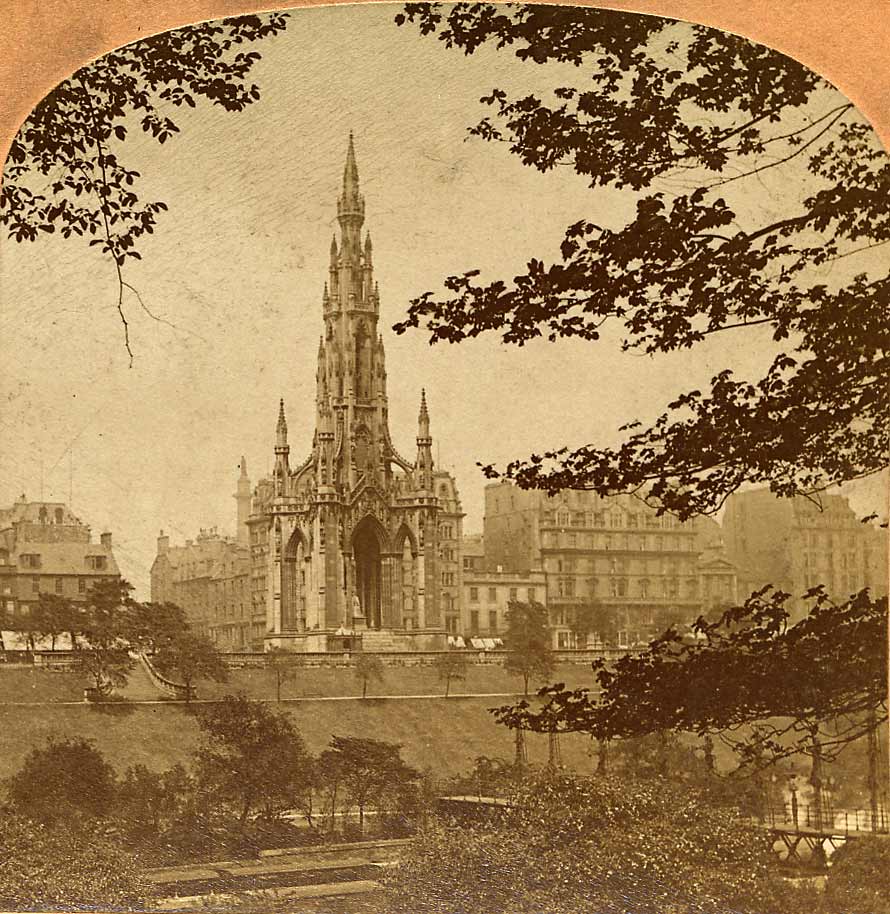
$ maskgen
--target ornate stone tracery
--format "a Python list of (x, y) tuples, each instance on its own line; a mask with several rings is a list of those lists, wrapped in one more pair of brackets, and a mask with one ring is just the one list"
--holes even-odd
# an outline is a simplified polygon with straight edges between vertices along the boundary
[(329, 274), (323, 295), (324, 326), (319, 345), (316, 375), (316, 425), (310, 457), (294, 471), (290, 468), (288, 434), (283, 401), (279, 410), (272, 486), (258, 487), (267, 497), (254, 505), (253, 525), (259, 531), (273, 529), (274, 551), (255, 550), (257, 573), (269, 581), (267, 598), (268, 642), (303, 650), (325, 650), (331, 637), (360, 628), (366, 644), (374, 633), (402, 646), (440, 647), (445, 643), (437, 583), (436, 517), (440, 507), (434, 491), (432, 447), (426, 401), (422, 395), (415, 463), (409, 463), (393, 448), (389, 431), (383, 339), (378, 335), (379, 297), (373, 274), (370, 238), (361, 239), (365, 205), (360, 189), (351, 136), (337, 207), (340, 237), (331, 243)]

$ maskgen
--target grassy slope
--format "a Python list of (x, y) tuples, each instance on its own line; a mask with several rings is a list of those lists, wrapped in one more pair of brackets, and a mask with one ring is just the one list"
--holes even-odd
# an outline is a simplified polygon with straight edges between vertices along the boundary
[[(188, 759), (198, 740), (197, 726), (188, 711), (177, 705), (52, 706), (53, 702), (81, 700), (85, 681), (81, 675), (28, 668), (0, 667), (0, 728), (3, 750), (0, 754), (0, 779), (14, 773), (31, 747), (42, 745), (50, 736), (65, 737), (83, 736), (93, 740), (120, 771), (139, 762), (159, 770)], [(323, 750), (333, 734), (369, 736), (403, 744), (405, 758), (418, 768), (432, 768), (445, 775), (464, 772), (478, 755), (513, 757), (511, 734), (496, 725), (486, 709), (511, 699), (434, 698), (416, 701), (388, 701), (371, 697), (364, 701), (285, 703), (280, 706), (293, 716), (311, 751)], [(300, 670), (296, 679), (283, 684), (282, 697), (354, 696), (361, 691), (350, 668)], [(369, 684), (369, 694), (442, 695), (443, 687), (433, 667), (387, 667), (383, 681)], [(227, 684), (199, 683), (199, 696), (207, 699), (228, 693), (243, 692), (251, 697), (275, 697), (275, 673), (265, 669), (234, 670)], [(452, 682), (452, 692), (512, 693), (521, 687), (521, 681), (496, 665), (469, 666), (466, 680)], [(582, 736), (563, 738), (564, 761), (588, 765), (587, 742)], [(552, 681), (565, 681), (576, 687), (590, 682), (590, 671), (584, 665), (567, 665), (556, 670)], [(547, 754), (546, 738), (529, 735), (529, 760), (545, 763)], [(31, 707), (3, 706), (3, 702), (49, 702)]]
[(31, 666), (0, 666), (0, 703), (20, 701), (30, 702), (83, 700), (83, 688), (88, 684), (85, 677), (75, 672), (52, 671)]
[[(296, 671), (294, 678), (282, 683), (282, 697), (354, 696), (361, 693), (361, 684), (356, 680), (352, 668), (309, 668)], [(437, 669), (429, 666), (389, 667), (384, 668), (384, 680), (369, 682), (368, 695), (444, 695), (444, 683), (438, 679)], [(201, 682), (197, 688), (201, 698), (210, 698), (233, 692), (243, 692), (253, 698), (274, 698), (276, 694), (275, 672), (267, 669), (243, 669), (231, 671), (229, 682), (224, 684)], [(466, 679), (451, 681), (451, 693), (513, 693), (522, 689), (521, 678), (507, 673), (498, 665), (468, 665)], [(562, 681), (574, 688), (593, 685), (593, 674), (586, 664), (565, 664), (557, 667), (550, 681)]]
[[(292, 717), (313, 752), (323, 749), (333, 734), (366, 736), (403, 744), (405, 760), (421, 769), (429, 768), (441, 776), (466, 772), (478, 755), (513, 757), (511, 733), (496, 725), (486, 709), (498, 701), (490, 699), (438, 698), (415, 701), (375, 699), (362, 701), (286, 703), (281, 706)], [(119, 771), (138, 762), (160, 770), (178, 762), (186, 763), (198, 740), (198, 728), (189, 711), (179, 705), (134, 705), (106, 709), (86, 705), (73, 707), (44, 705), (31, 708), (0, 706), (0, 730), (3, 734), (3, 751), (0, 755), (0, 779), (15, 772), (31, 747), (43, 744), (49, 736), (64, 737), (82, 736), (93, 740)], [(588, 770), (592, 760), (587, 755), (588, 739), (575, 735), (562, 737), (563, 763)], [(547, 763), (547, 737), (530, 733), (527, 744), (531, 763)]]

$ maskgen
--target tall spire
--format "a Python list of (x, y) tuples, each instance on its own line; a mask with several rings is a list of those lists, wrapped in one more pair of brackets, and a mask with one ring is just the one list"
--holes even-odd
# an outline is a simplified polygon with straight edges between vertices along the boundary
[(237, 505), (236, 524), (236, 536), (239, 543), (246, 545), (249, 541), (248, 519), (250, 515), (251, 503), (251, 486), (247, 471), (246, 459), (242, 455), (240, 463), (240, 472), (234, 496)]
[(430, 436), (430, 422), (425, 395), (425, 390), (422, 388), (420, 409), (418, 422), (417, 449), (417, 457), (415, 465), (415, 472), (416, 476), (415, 483), (420, 490), (432, 493), (433, 489), (433, 473), (432, 440)]
[(276, 458), (274, 475), (275, 479), (275, 495), (285, 495), (286, 479), (289, 473), (289, 447), (287, 437), (287, 427), (283, 397), (280, 402), (278, 419), (276, 429), (276, 441), (275, 452)]
[(338, 219), (342, 232), (340, 250), (343, 260), (357, 266), (361, 257), (361, 248), (360, 233), (364, 218), (365, 207), (364, 200), (359, 191), (359, 179), (352, 133), (350, 131), (346, 160), (344, 168), (342, 192), (338, 200)]
[(285, 415), (284, 401), (282, 397), (280, 402), (278, 418), (276, 428), (276, 433), (277, 447), (287, 446), (287, 434), (288, 430)]
[(418, 423), (418, 439), (426, 439), (430, 437), (429, 431), (430, 421), (425, 395), (425, 389), (422, 388), (421, 395), (421, 402)]
[(347, 156), (344, 169), (343, 186), (343, 191), (344, 197), (354, 194), (358, 195), (358, 171), (355, 156), (353, 132), (351, 130), (349, 134)]

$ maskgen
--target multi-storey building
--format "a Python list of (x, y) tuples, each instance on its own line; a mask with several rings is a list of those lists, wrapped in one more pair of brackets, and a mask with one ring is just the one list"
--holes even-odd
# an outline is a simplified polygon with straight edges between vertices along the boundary
[(454, 479), (449, 473), (437, 470), (434, 474), (434, 485), (439, 504), (438, 544), (439, 586), (443, 622), (446, 631), (453, 634), (459, 630), (463, 569), (461, 558), (463, 512)]
[(862, 524), (844, 496), (823, 494), (812, 500), (804, 498), (778, 498), (766, 488), (732, 494), (727, 501), (723, 523), (723, 528), (728, 554), (738, 569), (740, 589), (743, 596), (770, 584), (792, 595), (791, 608), (797, 614), (803, 613), (806, 605), (800, 598), (809, 589), (821, 584), (832, 598), (843, 599), (867, 586), (875, 596), (886, 595), (888, 578), (887, 555), (888, 543), (886, 531), (869, 524)]
[(279, 407), (273, 475), (256, 486), (250, 519), (251, 587), (255, 611), (264, 610), (267, 645), (304, 652), (340, 647), (346, 637), (352, 645), (360, 633), (362, 650), (418, 649), (444, 647), (446, 624), (454, 624), (460, 591), (460, 505), (453, 479), (433, 466), (429, 411), (422, 391), (414, 462), (398, 453), (390, 437), (383, 337), (378, 333), (379, 291), (374, 279), (370, 236), (361, 237), (365, 211), (351, 135), (337, 208), (340, 237), (331, 243), (329, 275), (322, 296), (322, 332), (317, 358), (315, 431), (309, 456), (292, 467), (283, 401)]
[[(542, 571), (533, 571), (521, 573), (495, 569), (466, 572), (464, 576), (464, 616), (462, 629), (458, 634), (494, 638), (503, 636), (506, 628), (506, 614), (511, 601), (543, 603), (546, 598), (546, 580)], [(558, 646), (554, 634), (554, 646)]]
[(461, 548), (462, 568), (465, 576), (472, 573), (482, 571), (486, 569), (484, 539), (483, 534), (466, 534), (462, 537)]
[(3, 620), (2, 628), (15, 629), (32, 611), (41, 593), (55, 594), (77, 603), (84, 601), (92, 585), (104, 580), (119, 578), (119, 570), (113, 553), (111, 532), (102, 533), (98, 543), (92, 541), (90, 528), (79, 520), (63, 502), (28, 502), (24, 495), (13, 506), (0, 510), (0, 604)]
[(168, 602), (177, 604), (184, 610), (191, 626), (208, 637), (223, 651), (262, 649), (266, 618), (261, 613), (257, 618), (251, 598), (250, 557), (247, 523), (250, 499), (250, 484), (243, 456), (235, 497), (237, 504), (237, 531), (234, 537), (223, 535), (214, 528), (200, 531), (195, 540), (187, 540), (183, 546), (171, 546), (169, 537), (162, 530), (157, 542), (157, 554), (151, 569), (151, 598), (153, 602)]
[(657, 517), (655, 511), (631, 496), (616, 496), (604, 499), (585, 491), (565, 491), (552, 497), (538, 490), (523, 490), (506, 481), (487, 485), (485, 498), (484, 543), (487, 567), (526, 573), (540, 569), (546, 582), (546, 600), (557, 646), (574, 644), (573, 622), (582, 607), (596, 607), (601, 626), (612, 631), (592, 633), (623, 645), (646, 640), (672, 624), (690, 622), (719, 605), (732, 603), (736, 596), (736, 569), (721, 554), (719, 525), (705, 517), (682, 523), (669, 515)]
[(506, 612), (511, 601), (546, 603), (546, 580), (541, 569), (520, 572), (499, 566), (489, 566), (486, 560), (484, 538), (481, 534), (463, 536), (461, 547), (463, 579), (461, 612), (459, 628), (454, 630), (457, 635), (494, 638), (501, 637), (506, 629)]

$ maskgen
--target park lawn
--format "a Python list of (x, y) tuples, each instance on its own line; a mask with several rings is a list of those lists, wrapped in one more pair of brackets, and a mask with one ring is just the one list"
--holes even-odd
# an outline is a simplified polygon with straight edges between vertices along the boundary
[(83, 689), (89, 684), (86, 678), (78, 671), (67, 671), (51, 670), (31, 665), (15, 666), (0, 665), (0, 704), (8, 702), (54, 702), (83, 700)]
[[(281, 698), (294, 698), (361, 695), (361, 684), (355, 677), (353, 667), (297, 667), (292, 678), (282, 681)], [(385, 666), (382, 680), (368, 682), (368, 695), (444, 695), (445, 685), (434, 666)], [(200, 698), (213, 698), (240, 691), (251, 698), (276, 698), (276, 675), (274, 670), (257, 668), (231, 669), (227, 683), (200, 682), (197, 687)], [(484, 694), (501, 693), (518, 695), (522, 690), (522, 678), (508, 673), (501, 666), (493, 664), (468, 664), (466, 679), (452, 679), (450, 695), (479, 693)], [(572, 688), (593, 687), (593, 674), (587, 664), (560, 664), (547, 681), (562, 682)], [(534, 682), (529, 685), (531, 691), (543, 684)]]

